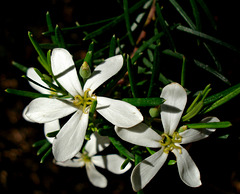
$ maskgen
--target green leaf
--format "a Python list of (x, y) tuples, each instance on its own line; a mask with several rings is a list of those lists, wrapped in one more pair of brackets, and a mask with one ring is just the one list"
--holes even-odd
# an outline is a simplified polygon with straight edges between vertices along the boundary
[(185, 124), (189, 127), (188, 128), (198, 129), (207, 128), (226, 128), (232, 126), (231, 122), (227, 121), (223, 121), (221, 122), (217, 122), (201, 123), (197, 123)]
[[(98, 30), (92, 32), (86, 35), (86, 37), (82, 40), (86, 40), (93, 39), (93, 38), (102, 34), (108, 30), (111, 29), (116, 26), (120, 22), (124, 20), (125, 16), (123, 13), (122, 15), (115, 17), (115, 19), (100, 28), (98, 28)], [(134, 12), (139, 9), (139, 8), (145, 4), (146, 0), (141, 0), (139, 1), (128, 10), (129, 14), (133, 13)]]
[(44, 86), (33, 80), (25, 75), (22, 76), (22, 77), (35, 84), (45, 89), (50, 91), (55, 92), (55, 90), (49, 88)]
[(132, 63), (131, 64), (131, 60), (129, 55), (127, 55), (127, 65), (129, 80), (131, 88), (132, 94), (134, 98), (138, 97), (138, 92), (135, 78), (136, 78), (134, 70), (134, 67)]
[(147, 147), (146, 146), (147, 151), (152, 155), (152, 154), (157, 153), (155, 151)]
[(195, 25), (186, 13), (178, 3), (174, 0), (169, 0), (176, 9), (188, 24), (192, 29), (196, 29), (196, 26)]
[(128, 4), (128, 0), (123, 0), (123, 2), (124, 16), (126, 25), (127, 33), (129, 40), (132, 46), (136, 45), (135, 44), (135, 42), (132, 34), (130, 21), (129, 14)]
[(59, 48), (66, 48), (66, 46), (62, 32), (58, 25), (56, 25), (55, 32), (55, 36), (56, 42)]
[(207, 71), (217, 77), (225, 83), (229, 85), (231, 85), (230, 81), (223, 75), (216, 70), (209, 66), (199, 61), (194, 59), (194, 63), (199, 67)]
[(28, 69), (27, 67), (21, 64), (14, 61), (12, 61), (12, 65), (16, 67), (23, 72), (26, 73)]
[(127, 166), (130, 161), (128, 158), (123, 162), (123, 164), (121, 166), (121, 170), (122, 170)]
[(132, 58), (132, 63), (134, 64), (138, 58), (140, 53), (141, 53), (147, 49), (151, 45), (156, 41), (161, 38), (164, 34), (165, 33), (161, 32), (157, 34), (142, 44), (135, 53), (133, 57)]
[(168, 165), (173, 165), (177, 163), (177, 161), (175, 160), (169, 160)]
[(127, 158), (130, 160), (134, 161), (134, 155), (126, 149), (118, 139), (112, 136), (110, 137), (109, 135), (109, 138), (111, 142), (117, 150)]
[(157, 106), (164, 103), (166, 101), (162, 98), (158, 97), (154, 98), (126, 98), (122, 99), (122, 100), (131, 104), (135, 106)]
[(197, 1), (200, 5), (208, 18), (212, 26), (215, 30), (217, 29), (217, 25), (213, 16), (210, 11), (208, 7), (203, 0), (197, 0)]
[(59, 132), (59, 130), (57, 130), (46, 134), (47, 137), (56, 137), (56, 136)]
[(111, 57), (115, 55), (115, 51), (117, 46), (117, 41), (115, 35), (113, 35), (110, 43), (109, 53), (109, 57)]
[(21, 96), (33, 98), (43, 97), (47, 97), (49, 98), (53, 96), (54, 95), (44, 94), (38, 93), (26, 91), (13, 89), (8, 89), (4, 90), (8, 93), (9, 93)]
[(46, 139), (42, 139), (44, 140), (40, 140), (32, 144), (32, 147), (38, 147), (43, 145), (49, 140)]
[(48, 148), (49, 150), (49, 148), (51, 145), (51, 143), (47, 141), (46, 140), (45, 144), (43, 144), (39, 150), (38, 149), (37, 155), (39, 155), (46, 151)]
[(52, 150), (52, 147), (48, 149), (48, 150), (41, 159), (40, 163), (43, 163), (49, 154), (51, 154)]
[(153, 65), (151, 78), (149, 88), (147, 97), (150, 97), (152, 94), (153, 89), (158, 78), (158, 76), (160, 72), (160, 46), (157, 46), (154, 50), (154, 56)]
[(196, 25), (196, 29), (200, 31), (201, 31), (201, 27), (202, 29), (201, 24), (200, 17), (198, 8), (196, 4), (196, 0), (190, 0), (191, 6), (192, 6), (193, 14), (195, 19)]
[(208, 97), (204, 100), (204, 106), (208, 105), (209, 104), (213, 103), (225, 96), (229, 94), (235, 90), (239, 88), (240, 88), (240, 83), (238, 84), (237, 84), (225, 90), (215, 94)]
[(220, 99), (214, 102), (208, 109), (203, 112), (206, 113), (213, 110), (218, 107), (224, 104), (229, 101), (233, 98), (240, 94), (240, 87), (237, 88), (233, 91), (226, 95)]
[(203, 39), (206, 40), (213, 42), (217, 44), (225, 47), (239, 54), (240, 53), (240, 49), (236, 48), (233, 46), (212, 36), (206, 34), (190, 28), (180, 25), (176, 27), (178, 28), (177, 29), (184, 32), (188, 33)]
[[(50, 14), (48, 11), (46, 14), (46, 20), (48, 28), (48, 32), (49, 31), (53, 32), (54, 30), (54, 29), (50, 15)], [(56, 37), (53, 35), (51, 35), (51, 39), (54, 44), (57, 44)]]
[(186, 78), (185, 80), (186, 74), (186, 59), (184, 55), (183, 57), (182, 67), (181, 76), (181, 84), (184, 88), (185, 84), (185, 82)]
[(28, 35), (30, 40), (38, 54), (41, 62), (41, 64), (46, 70), (50, 75), (52, 75), (51, 68), (48, 64), (46, 55), (45, 55), (40, 46), (37, 42), (33, 37), (32, 33), (30, 32), (28, 32)]
[(156, 3), (156, 11), (160, 24), (167, 39), (169, 45), (171, 49), (175, 52), (176, 50), (175, 44), (171, 35), (169, 28), (166, 24), (165, 19), (163, 17), (161, 9), (158, 3)]

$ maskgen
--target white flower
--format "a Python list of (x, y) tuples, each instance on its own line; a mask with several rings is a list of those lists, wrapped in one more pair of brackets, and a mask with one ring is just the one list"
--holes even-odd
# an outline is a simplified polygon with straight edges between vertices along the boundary
[(65, 161), (72, 158), (78, 153), (82, 146), (87, 127), (88, 127), (89, 109), (93, 100), (97, 99), (97, 104), (96, 111), (102, 115), (106, 119), (113, 124), (120, 127), (131, 127), (141, 122), (143, 118), (137, 108), (125, 102), (95, 95), (93, 93), (96, 89), (120, 70), (123, 64), (123, 59), (121, 55), (115, 56), (107, 59), (95, 68), (90, 78), (86, 82), (82, 90), (82, 88), (74, 64), (72, 57), (68, 51), (60, 48), (57, 48), (52, 51), (51, 62), (52, 71), (55, 77), (64, 89), (65, 88), (72, 97), (70, 100), (68, 99), (39, 98), (35, 99), (29, 104), (25, 114), (29, 120), (40, 123), (47, 123), (74, 113), (65, 125), (60, 130), (53, 142), (53, 155), (57, 161)]
[[(40, 77), (35, 71), (33, 67), (29, 67), (31, 68), (28, 68), (26, 75), (31, 79), (41, 85), (44, 86), (42, 87), (30, 81), (29, 82), (30, 86), (39, 92), (43, 94), (51, 94), (51, 90), (49, 90), (43, 87), (50, 88), (49, 87)], [(60, 128), (59, 120), (58, 119), (56, 120), (45, 123), (44, 124), (44, 132), (45, 136), (50, 143), (53, 143), (54, 138), (52, 137), (47, 137), (46, 135), (49, 133), (59, 130)], [(28, 105), (24, 110), (22, 115), (24, 119), (30, 122), (32, 122), (26, 115), (27, 109), (28, 111)]]
[[(180, 177), (184, 183), (191, 187), (197, 187), (201, 185), (200, 172), (192, 159), (186, 150), (179, 144), (184, 144), (200, 140), (209, 136), (209, 134), (215, 131), (215, 129), (189, 129), (178, 133), (176, 130), (180, 120), (187, 101), (187, 95), (183, 87), (176, 83), (172, 83), (163, 88), (161, 96), (159, 96), (166, 100), (161, 107), (161, 117), (164, 129), (164, 133), (160, 135), (143, 123), (128, 129), (124, 129), (119, 127), (115, 127), (116, 132), (120, 138), (131, 143), (142, 146), (153, 148), (162, 148), (152, 155), (145, 159), (134, 168), (131, 177), (132, 186), (135, 191), (138, 191), (145, 187), (161, 168), (166, 160), (170, 151), (174, 153), (176, 157), (178, 169)], [(209, 117), (202, 120), (201, 122), (220, 122), (216, 117)]]
[(110, 154), (105, 156), (97, 155), (96, 154), (101, 151), (105, 148), (110, 145), (110, 141), (109, 141), (108, 137), (101, 136), (96, 133), (95, 133), (91, 135), (91, 139), (86, 143), (83, 153), (78, 153), (73, 159), (65, 161), (66, 162), (60, 162), (56, 161), (56, 165), (57, 164), (61, 166), (72, 167), (81, 167), (85, 166), (86, 168), (87, 175), (90, 181), (93, 185), (97, 187), (104, 188), (107, 186), (107, 179), (100, 173), (96, 170), (95, 166), (103, 168), (108, 170), (113, 173), (117, 174), (121, 174), (124, 173), (131, 168), (131, 164), (129, 162), (127, 165), (124, 169), (121, 169), (121, 166), (124, 161), (124, 158), (123, 158), (118, 155), (114, 154)]

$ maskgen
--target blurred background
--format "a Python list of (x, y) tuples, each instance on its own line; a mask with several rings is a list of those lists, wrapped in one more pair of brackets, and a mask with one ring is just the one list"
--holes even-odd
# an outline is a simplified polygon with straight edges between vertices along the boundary
[[(98, 1), (56, 0), (37, 0), (33, 1), (27, 0), (18, 1), (14, 0), (1, 1), (0, 11), (0, 125), (0, 193), (12, 193), (19, 192), (39, 194), (44, 193), (85, 193), (89, 192), (104, 193), (133, 193), (130, 182), (130, 172), (120, 176), (115, 175), (103, 170), (99, 169), (107, 178), (109, 182), (107, 189), (100, 189), (93, 187), (87, 178), (84, 168), (75, 169), (56, 166), (52, 162), (52, 157), (48, 158), (45, 163), (40, 164), (40, 157), (36, 156), (37, 149), (32, 147), (33, 143), (44, 138), (42, 125), (26, 122), (22, 117), (22, 111), (31, 99), (4, 93), (5, 88), (32, 90), (25, 79), (21, 78), (22, 72), (10, 64), (14, 60), (29, 67), (34, 66), (39, 66), (37, 59), (37, 54), (28, 38), (27, 32), (31, 31), (40, 44), (49, 41), (40, 34), (47, 30), (45, 16), (47, 11), (50, 12), (53, 22), (61, 27), (69, 27), (74, 26), (77, 20), (81, 25), (122, 14), (122, 10), (117, 1), (109, 0)], [(227, 131), (231, 134), (227, 140), (218, 139), (219, 134), (225, 134), (224, 129), (212, 136), (210, 141), (206, 140), (193, 144), (194, 150), (190, 153), (200, 170), (202, 178), (203, 186), (196, 189), (188, 188), (179, 178), (176, 165), (164, 168), (145, 189), (146, 193), (153, 192), (163, 192), (174, 193), (178, 191), (186, 193), (201, 193), (205, 192), (229, 194), (240, 193), (240, 126), (240, 98), (237, 97), (212, 114), (223, 120), (230, 120), (234, 125)], [(240, 30), (238, 26), (240, 15), (238, 2), (233, 0), (223, 1), (212, 0), (211, 2), (206, 2), (215, 18), (218, 28), (216, 37), (235, 46), (240, 48)], [(239, 57), (223, 49), (220, 54), (224, 56), (223, 63), (225, 74), (234, 85), (240, 82), (239, 70), (240, 64)], [(71, 33), (70, 38), (74, 43), (83, 44), (81, 49), (83, 53), (87, 47), (81, 42), (83, 37), (76, 33)]]

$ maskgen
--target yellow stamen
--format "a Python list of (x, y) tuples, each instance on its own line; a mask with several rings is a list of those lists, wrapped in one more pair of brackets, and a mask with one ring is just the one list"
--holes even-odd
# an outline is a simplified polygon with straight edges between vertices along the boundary
[(86, 108), (91, 105), (94, 100), (96, 100), (96, 97), (97, 96), (93, 95), (91, 96), (95, 97), (95, 99), (90, 96), (89, 97), (88, 91), (89, 93), (90, 89), (87, 89), (84, 93), (84, 94), (82, 97), (81, 95), (77, 95), (74, 97), (73, 104), (79, 108), (81, 108), (83, 111), (83, 113), (87, 114)]
[(181, 155), (182, 152), (181, 147), (174, 144), (176, 143), (180, 143), (182, 142), (182, 138), (179, 134), (178, 132), (174, 132), (172, 136), (172, 137), (165, 133), (162, 134), (161, 137), (162, 135), (162, 140), (160, 140), (160, 144), (164, 147), (164, 152), (168, 154), (170, 150), (171, 152), (173, 149), (177, 149)]

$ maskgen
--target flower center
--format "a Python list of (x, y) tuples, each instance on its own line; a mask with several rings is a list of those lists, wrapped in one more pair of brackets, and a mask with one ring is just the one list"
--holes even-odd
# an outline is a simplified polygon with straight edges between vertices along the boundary
[(89, 157), (87, 153), (83, 153), (81, 157), (81, 158), (85, 164), (91, 162), (91, 157)]
[(174, 144), (176, 143), (180, 143), (182, 142), (182, 138), (179, 134), (178, 132), (174, 132), (172, 136), (172, 137), (165, 133), (162, 134), (161, 137), (162, 135), (162, 140), (160, 140), (160, 144), (164, 147), (164, 152), (168, 154), (170, 150), (171, 152), (173, 149), (177, 149), (181, 155), (182, 152), (181, 147), (180, 147)]
[[(87, 89), (84, 93), (84, 95), (83, 96), (79, 95), (77, 95), (74, 97), (73, 104), (79, 108), (81, 108), (83, 111), (83, 113), (87, 114), (86, 108), (89, 106), (91, 106), (92, 103), (95, 99), (96, 101), (96, 96), (95, 95), (89, 96), (88, 91), (89, 93), (90, 89)], [(93, 98), (94, 96), (95, 98)]]

